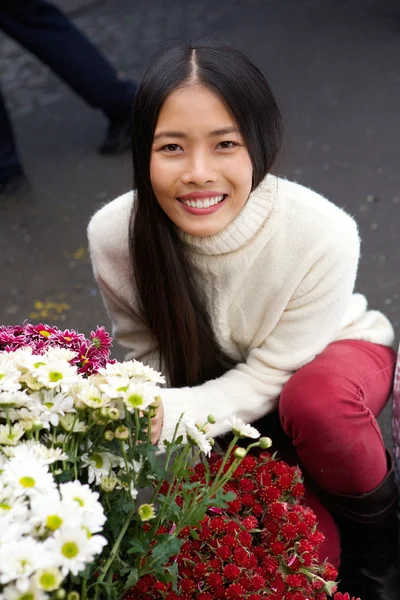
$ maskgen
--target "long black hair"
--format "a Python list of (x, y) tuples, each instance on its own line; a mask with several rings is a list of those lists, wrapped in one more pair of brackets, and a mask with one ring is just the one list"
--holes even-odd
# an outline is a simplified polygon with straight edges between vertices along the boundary
[(251, 158), (253, 173), (253, 190), (262, 181), (275, 162), (282, 140), (282, 122), (280, 112), (269, 85), (261, 72), (245, 55), (225, 44), (214, 42), (189, 43), (173, 42), (165, 45), (154, 55), (137, 91), (133, 113), (133, 162), (136, 197), (130, 221), (130, 254), (133, 276), (137, 291), (142, 318), (156, 339), (161, 358), (161, 364), (172, 387), (192, 386), (220, 376), (233, 366), (233, 361), (222, 350), (217, 341), (203, 297), (196, 284), (190, 262), (176, 227), (159, 206), (152, 188), (150, 177), (150, 162), (154, 133), (162, 105), (172, 91), (187, 84), (198, 83), (210, 89), (224, 102), (240, 130)]

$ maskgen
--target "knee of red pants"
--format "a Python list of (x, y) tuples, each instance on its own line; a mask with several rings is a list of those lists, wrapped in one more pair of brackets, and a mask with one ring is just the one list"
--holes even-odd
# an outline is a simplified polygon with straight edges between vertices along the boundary
[(287, 435), (294, 440), (299, 432), (309, 431), (314, 435), (324, 430), (333, 426), (337, 429), (337, 425), (332, 417), (339, 417), (343, 408), (340, 401), (355, 396), (357, 392), (356, 387), (352, 382), (331, 369), (323, 369), (311, 362), (292, 375), (282, 390), (279, 402), (279, 410), (282, 427)]
[(322, 504), (316, 495), (310, 489), (306, 487), (304, 500), (306, 505), (310, 507), (314, 512), (318, 520), (318, 529), (324, 534), (325, 539), (320, 548), (319, 553), (319, 559), (321, 563), (326, 559), (333, 564), (336, 569), (339, 569), (340, 563), (340, 554), (341, 552), (339, 532), (336, 524), (332, 516), (326, 508)]

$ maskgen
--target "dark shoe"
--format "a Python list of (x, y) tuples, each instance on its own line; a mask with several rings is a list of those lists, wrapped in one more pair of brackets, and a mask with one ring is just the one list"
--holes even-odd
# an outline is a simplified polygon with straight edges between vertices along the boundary
[(340, 581), (339, 589), (363, 600), (400, 600), (400, 574), (397, 563), (398, 557), (399, 527), (397, 511), (399, 496), (395, 482), (392, 456), (387, 451), (388, 465), (388, 472), (383, 482), (375, 490), (360, 496), (351, 496), (328, 494), (322, 496), (335, 518), (340, 530), (342, 550), (339, 577)]
[(110, 122), (106, 135), (106, 136), (98, 150), (99, 153), (105, 155), (110, 155), (123, 153), (127, 151), (131, 148), (131, 118), (121, 123), (118, 124)]
[(5, 179), (0, 179), (0, 196), (8, 197), (21, 192), (28, 188), (28, 180), (25, 174), (22, 171), (18, 173)]

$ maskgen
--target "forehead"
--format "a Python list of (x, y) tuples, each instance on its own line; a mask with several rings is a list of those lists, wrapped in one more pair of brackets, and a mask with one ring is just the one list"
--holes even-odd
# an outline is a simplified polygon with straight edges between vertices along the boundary
[(156, 132), (162, 128), (190, 128), (194, 127), (203, 129), (232, 126), (235, 124), (233, 119), (225, 103), (213, 92), (207, 88), (201, 85), (192, 85), (185, 87), (176, 89), (169, 95), (162, 106), (156, 128)]

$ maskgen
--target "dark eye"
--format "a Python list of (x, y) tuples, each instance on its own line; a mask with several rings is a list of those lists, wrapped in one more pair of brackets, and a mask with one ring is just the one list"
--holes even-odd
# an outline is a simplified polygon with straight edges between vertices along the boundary
[(235, 147), (237, 144), (234, 142), (228, 141), (224, 141), (217, 144), (223, 149), (229, 149)]
[(170, 153), (174, 153), (181, 149), (181, 147), (177, 144), (168, 144), (163, 147), (162, 150)]

